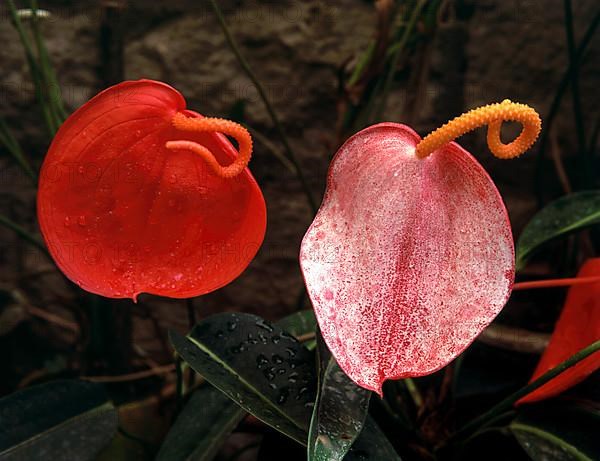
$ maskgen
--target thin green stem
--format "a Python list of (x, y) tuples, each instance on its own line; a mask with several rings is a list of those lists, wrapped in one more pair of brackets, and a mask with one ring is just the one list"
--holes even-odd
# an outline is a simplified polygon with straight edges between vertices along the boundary
[(41, 72), (44, 82), (49, 105), (55, 123), (58, 128), (67, 116), (60, 94), (60, 87), (50, 60), (49, 55), (42, 36), (39, 25), (38, 5), (36, 0), (30, 0), (30, 7), (32, 11), (32, 15), (31, 24), (39, 59)]
[(44, 87), (41, 72), (35, 57), (33, 50), (15, 6), (13, 0), (7, 2), (12, 21), (17, 31), (21, 42), (24, 48), (26, 57), (35, 89), (36, 98), (40, 106), (49, 134), (53, 137), (58, 127), (55, 123), (48, 106), (44, 98), (43, 89)]
[(403, 380), (408, 391), (417, 409), (421, 409), (424, 402), (421, 394), (414, 380), (410, 378), (407, 378)]
[(219, 23), (227, 42), (242, 68), (254, 85), (274, 125), (284, 147), (287, 156), (294, 166), (298, 178), (306, 196), (309, 205), (314, 214), (318, 208), (306, 178), (297, 157), (292, 149), (284, 130), (276, 113), (264, 89), (241, 52), (234, 39), (227, 25), (216, 0), (210, 0), (210, 3)]
[(37, 176), (23, 152), (18, 142), (11, 132), (8, 126), (4, 120), (0, 117), (0, 143), (4, 144), (6, 148), (16, 162), (23, 171), (32, 181), (35, 185), (37, 182)]
[(423, 8), (427, 2), (426, 0), (418, 0), (411, 14), (407, 24), (399, 41), (390, 49), (394, 50), (391, 56), (390, 62), (390, 66), (384, 81), (381, 93), (379, 106), (376, 115), (376, 119), (378, 120), (382, 117), (386, 104), (401, 53), (404, 50)]
[(183, 370), (183, 362), (180, 356), (176, 355), (175, 359), (176, 381), (176, 405), (175, 418), (179, 413), (183, 406), (184, 389)]
[(573, 25), (573, 17), (571, 0), (564, 0), (565, 28), (569, 61), (571, 94), (575, 121), (579, 155), (582, 161), (581, 175), (583, 188), (588, 188), (590, 172), (588, 157), (585, 147), (586, 142), (585, 137), (585, 132), (579, 85), (579, 66), (575, 44)]
[[(539, 145), (539, 151), (536, 162), (536, 177), (535, 179), (539, 204), (541, 206), (543, 201), (542, 192), (541, 176), (542, 172), (542, 163), (544, 159), (550, 131), (554, 120), (559, 110), (562, 99), (569, 85), (571, 72), (571, 62), (561, 78), (549, 110), (544, 119), (544, 128), (541, 135)], [(600, 22), (600, 11), (593, 18), (585, 32), (576, 50), (576, 61), (579, 65), (583, 60), (584, 55), (590, 42), (593, 37)]]
[(376, 41), (371, 41), (368, 45), (365, 51), (359, 59), (349, 79), (347, 84), (349, 87), (355, 85), (360, 78), (370, 62), (372, 60), (376, 45)]
[[(196, 309), (194, 303), (194, 298), (187, 298), (185, 301), (187, 313), (188, 321), (188, 330), (191, 331), (195, 326), (197, 322), (196, 315)], [(190, 368), (188, 375), (187, 389), (191, 389), (194, 387), (196, 374), (194, 370)]]
[(600, 350), (600, 339), (575, 354), (547, 372), (540, 377), (509, 396), (489, 410), (465, 425), (456, 432), (448, 439), (447, 443), (468, 435), (478, 428), (484, 426), (499, 415), (510, 410), (515, 403), (522, 398), (545, 384), (566, 370), (574, 366), (581, 361)]
[(40, 240), (28, 231), (8, 218), (0, 214), (0, 225), (12, 230), (18, 235), (26, 241), (40, 250), (45, 254), (49, 256), (48, 250)]
[(258, 140), (264, 147), (268, 149), (271, 153), (289, 172), (293, 174), (297, 174), (297, 169), (294, 164), (290, 161), (286, 155), (282, 153), (276, 145), (265, 135), (254, 128), (244, 124), (245, 128), (250, 132), (252, 136)]

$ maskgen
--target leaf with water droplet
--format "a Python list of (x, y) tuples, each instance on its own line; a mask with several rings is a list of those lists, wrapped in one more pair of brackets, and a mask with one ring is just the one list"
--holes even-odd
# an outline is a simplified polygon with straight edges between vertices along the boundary
[[(313, 356), (303, 345), (277, 325), (272, 325), (253, 314), (223, 313), (209, 317), (198, 324), (186, 338), (172, 331), (169, 337), (177, 353), (198, 373), (248, 412), (302, 444), (306, 444), (308, 430), (312, 409), (307, 403), (312, 403), (315, 398), (316, 379)], [(256, 341), (262, 334), (267, 342)], [(225, 336), (219, 337), (218, 331), (226, 331)]]
[(371, 417), (367, 416), (362, 431), (352, 446), (348, 454), (344, 457), (344, 461), (401, 461), (401, 459), (390, 442), (383, 433)]
[(278, 322), (277, 323), (283, 330), (292, 335), (298, 337), (315, 331), (316, 327), (316, 319), (313, 310), (303, 310), (305, 311), (300, 311), (286, 317)]
[(317, 348), (319, 360), (319, 388), (309, 430), (308, 461), (341, 461), (349, 451), (353, 443), (361, 432), (367, 415), (371, 392), (358, 386), (344, 373), (330, 353), (319, 334), (317, 342)]
[(528, 258), (543, 245), (550, 241), (596, 224), (600, 223), (600, 191), (588, 191), (567, 195), (549, 204), (535, 215), (529, 222), (518, 239), (516, 247), (516, 266), (519, 270), (524, 266)]

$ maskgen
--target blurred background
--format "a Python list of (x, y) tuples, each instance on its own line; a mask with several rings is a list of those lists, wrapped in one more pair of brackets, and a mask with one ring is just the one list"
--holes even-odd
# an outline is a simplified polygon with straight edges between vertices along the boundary
[[(542, 115), (544, 136), (524, 157), (508, 163), (492, 157), (485, 144), (485, 128), (459, 140), (487, 168), (505, 199), (516, 236), (541, 205), (567, 192), (596, 186), (600, 50), (596, 28), (599, 8), (596, 0), (577, 0), (568, 13), (560, 0), (507, 0), (406, 2), (350, 0), (322, 1), (219, 1), (231, 34), (272, 104), (305, 177), (305, 184), (299, 181), (280, 134), (255, 87), (231, 49), (209, 2), (193, 0), (147, 1), (56, 0), (38, 2), (45, 16), (39, 24), (60, 88), (48, 88), (50, 98), (61, 96), (67, 112), (72, 112), (100, 90), (124, 79), (152, 78), (169, 83), (185, 95), (189, 107), (205, 115), (227, 117), (249, 125), (256, 140), (251, 169), (262, 189), (269, 209), (267, 237), (255, 261), (241, 277), (228, 286), (202, 298), (183, 301), (141, 296), (138, 303), (91, 298), (65, 280), (45, 254), (23, 236), (39, 238), (35, 209), (35, 187), (4, 146), (0, 147), (0, 215), (21, 227), (16, 234), (10, 224), (0, 227), (0, 357), (0, 395), (53, 376), (113, 376), (151, 369), (162, 371), (147, 379), (122, 381), (118, 389), (123, 401), (154, 394), (157, 388), (172, 382), (172, 351), (165, 336), (168, 328), (186, 332), (189, 324), (217, 311), (243, 311), (274, 320), (307, 306), (297, 259), (300, 241), (313, 216), (306, 192), (319, 204), (330, 159), (347, 136), (376, 121), (393, 121), (408, 124), (423, 136), (465, 110), (506, 98), (531, 105)], [(22, 44), (4, 1), (0, 3), (0, 118), (37, 172), (51, 139), (40, 114), (36, 93)], [(541, 332), (551, 329), (561, 302), (553, 291), (546, 295), (544, 312), (523, 309), (518, 298), (503, 313), (506, 323), (519, 323)], [(573, 275), (579, 261), (567, 263), (550, 255), (532, 264), (524, 276)], [(520, 127), (509, 124), (504, 131), (507, 140), (516, 135)], [(18, 8), (28, 8), (27, 2), (16, 2)]]

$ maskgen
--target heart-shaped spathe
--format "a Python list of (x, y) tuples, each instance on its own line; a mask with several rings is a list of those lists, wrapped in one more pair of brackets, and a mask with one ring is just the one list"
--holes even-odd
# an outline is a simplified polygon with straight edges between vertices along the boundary
[(379, 393), (385, 380), (427, 375), (445, 366), (465, 349), (498, 314), (509, 298), (514, 278), (514, 249), (510, 223), (500, 194), (484, 169), (467, 151), (454, 142), (445, 145), (423, 159), (416, 158), (415, 149), (421, 138), (409, 127), (393, 123), (382, 123), (365, 129), (352, 137), (339, 149), (330, 167), (324, 200), (302, 243), (300, 261), (307, 289), (313, 304), (323, 337), (342, 369), (358, 384)]
[(185, 149), (168, 149), (166, 142), (191, 141), (207, 149), (221, 165), (231, 164), (239, 155), (225, 136), (217, 132), (195, 132), (178, 129), (172, 124), (176, 113), (195, 120), (203, 116), (189, 110), (182, 95), (168, 84), (149, 80), (121, 82), (98, 94), (67, 119), (52, 142), (41, 171), (38, 196), (38, 217), (42, 233), (52, 256), (65, 275), (88, 291), (112, 298), (135, 298), (143, 292), (177, 298), (192, 297), (210, 292), (232, 281), (247, 267), (263, 241), (266, 224), (265, 203), (259, 187), (247, 167), (234, 177), (219, 177), (200, 155)]

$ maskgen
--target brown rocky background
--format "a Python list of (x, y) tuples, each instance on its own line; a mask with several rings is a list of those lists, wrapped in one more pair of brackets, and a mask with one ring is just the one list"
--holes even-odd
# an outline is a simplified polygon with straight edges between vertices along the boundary
[[(407, 113), (404, 103), (410, 100), (411, 72), (400, 72), (389, 101), (384, 119), (410, 123), (421, 135), (468, 108), (507, 98), (534, 106), (542, 115), (546, 114), (568, 62), (562, 4), (560, 0), (485, 0), (460, 2), (459, 13), (443, 20), (431, 46), (430, 64), (417, 106)], [(363, 51), (375, 33), (376, 17), (372, 2), (357, 0), (317, 1), (242, 1), (222, 1), (226, 18), (245, 55), (269, 94), (316, 195), (320, 197), (330, 156), (336, 151), (336, 133), (339, 70)], [(276, 149), (282, 149), (265, 108), (231, 52), (207, 1), (173, 0), (167, 2), (132, 0), (122, 13), (125, 79), (150, 78), (168, 82), (185, 94), (189, 106), (206, 115), (227, 116), (244, 101), (246, 122), (268, 138)], [(264, 142), (258, 141), (251, 168), (264, 192), (268, 208), (268, 230), (266, 240), (256, 260), (240, 278), (226, 288), (195, 301), (199, 317), (221, 309), (257, 313), (273, 320), (297, 309), (302, 283), (297, 261), (298, 246), (312, 215), (297, 179), (275, 159)], [(107, 63), (102, 64), (101, 27), (103, 19), (99, 1), (40, 1), (40, 6), (53, 14), (42, 26), (68, 109), (73, 111), (105, 85)], [(40, 165), (49, 142), (36, 108), (33, 90), (17, 34), (11, 25), (4, 5), (0, 6), (0, 111), (19, 138), (36, 165)], [(484, 144), (485, 129), (460, 141), (490, 170), (506, 200), (516, 234), (537, 207), (534, 191), (535, 149), (520, 160), (508, 163), (492, 158)], [(37, 233), (34, 206), (35, 191), (5, 154), (0, 159), (0, 211)], [(44, 258), (26, 246), (11, 232), (1, 227), (0, 276), (9, 285), (16, 275), (52, 268)], [(581, 91), (588, 127), (597, 119), (599, 98), (594, 79), (600, 69), (598, 42), (592, 44), (581, 70)], [(188, 324), (184, 302), (143, 296), (140, 303), (149, 307), (162, 328), (173, 327), (184, 330)], [(555, 125), (555, 135), (567, 169), (574, 165), (575, 141), (571, 100), (566, 96)], [(60, 276), (49, 276), (33, 285), (34, 289), (29, 295), (36, 304), (51, 307), (66, 289)], [(575, 28), (578, 40), (599, 4), (593, 0), (574, 2)], [(135, 322), (135, 340), (151, 349), (154, 332), (146, 321)], [(545, 194), (547, 198), (561, 191), (550, 161), (545, 161)]]

